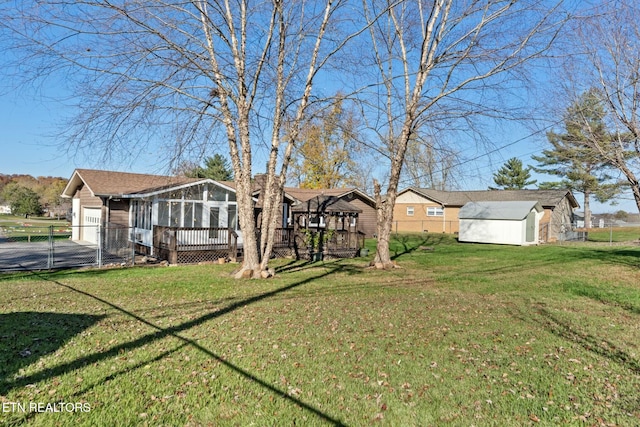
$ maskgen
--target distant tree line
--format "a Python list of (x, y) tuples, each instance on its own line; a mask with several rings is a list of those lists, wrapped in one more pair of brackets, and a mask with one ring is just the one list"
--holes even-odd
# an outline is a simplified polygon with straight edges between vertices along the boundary
[(28, 216), (29, 215), (40, 215), (47, 213), (58, 216), (64, 216), (70, 207), (70, 202), (60, 197), (67, 183), (67, 179), (58, 177), (35, 177), (28, 175), (10, 175), (0, 174), (0, 203), (8, 205), (14, 215)]

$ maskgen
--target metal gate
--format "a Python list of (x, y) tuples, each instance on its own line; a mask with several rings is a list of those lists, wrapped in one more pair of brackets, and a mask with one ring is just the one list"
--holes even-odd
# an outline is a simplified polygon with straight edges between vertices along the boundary
[[(132, 228), (109, 224), (103, 227), (99, 225), (77, 226), (80, 230), (74, 230), (75, 227), (29, 227), (17, 232), (6, 232), (0, 235), (0, 271), (43, 270), (79, 267), (100, 267), (116, 265), (133, 265), (135, 261), (135, 253), (131, 238)], [(95, 243), (71, 240), (71, 235), (95, 235)], [(90, 226), (93, 230), (82, 230)]]

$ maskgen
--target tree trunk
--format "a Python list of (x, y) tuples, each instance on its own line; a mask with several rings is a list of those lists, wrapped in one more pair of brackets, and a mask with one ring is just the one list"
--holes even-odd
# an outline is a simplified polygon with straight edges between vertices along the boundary
[(380, 269), (388, 269), (397, 266), (391, 261), (389, 245), (393, 222), (393, 212), (397, 196), (400, 177), (406, 151), (411, 135), (411, 127), (414, 120), (414, 115), (416, 102), (408, 109), (403, 128), (398, 140), (395, 154), (392, 159), (386, 197), (383, 204), (380, 188), (380, 185), (376, 182), (375, 187), (377, 210), (377, 232), (378, 237), (374, 265)]
[(591, 219), (590, 198), (590, 191), (584, 191), (584, 228), (588, 230), (590, 228), (591, 224)]
[(380, 185), (377, 181), (374, 181), (374, 194), (376, 202), (377, 211), (376, 220), (376, 227), (377, 237), (376, 254), (374, 258), (374, 264), (377, 269), (387, 269), (395, 266), (392, 262), (390, 256), (390, 251), (389, 247), (392, 224), (393, 206), (388, 201), (382, 202), (381, 190)]

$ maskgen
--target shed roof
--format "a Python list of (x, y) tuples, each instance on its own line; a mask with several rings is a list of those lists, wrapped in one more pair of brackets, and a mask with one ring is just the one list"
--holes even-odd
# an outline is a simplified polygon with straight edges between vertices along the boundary
[(500, 220), (522, 220), (526, 218), (533, 209), (540, 213), (544, 210), (538, 201), (490, 201), (488, 202), (468, 202), (459, 210), (459, 219), (477, 219)]

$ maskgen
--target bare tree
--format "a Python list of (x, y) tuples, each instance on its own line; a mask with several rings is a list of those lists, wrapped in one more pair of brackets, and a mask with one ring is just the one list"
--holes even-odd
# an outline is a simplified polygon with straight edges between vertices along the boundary
[(370, 23), (370, 49), (373, 53), (373, 67), (377, 72), (373, 95), (367, 98), (368, 93), (363, 93), (370, 107), (368, 113), (370, 128), (381, 142), (390, 162), (386, 198), (382, 201), (382, 186), (377, 182), (375, 190), (377, 205), (377, 251), (374, 263), (379, 268), (392, 268), (389, 246), (393, 212), (398, 190), (398, 186), (408, 144), (422, 126), (444, 120), (468, 120), (472, 115), (500, 111), (491, 106), (491, 94), (503, 89), (524, 63), (538, 57), (549, 48), (565, 19), (557, 4), (535, 1), (509, 1), (491, 0), (468, 2), (449, 0), (438, 0), (427, 2), (407, 0), (395, 3), (384, 0), (363, 0), (365, 15)]
[(607, 127), (614, 130), (611, 140), (604, 140), (598, 137), (598, 129), (589, 129), (589, 116), (585, 113), (581, 124), (591, 136), (585, 139), (585, 144), (597, 153), (603, 161), (621, 172), (628, 183), (639, 211), (640, 207), (640, 33), (640, 24), (638, 20), (640, 9), (635, 1), (604, 2), (595, 9), (589, 11), (589, 16), (577, 21), (571, 38), (572, 50), (576, 53), (563, 82), (569, 103), (578, 102), (584, 91), (594, 88), (602, 100), (608, 115)]
[[(141, 0), (114, 2), (107, 0), (28, 1), (5, 3), (0, 8), (0, 35), (11, 39), (18, 62), (17, 72), (28, 79), (63, 79), (80, 101), (64, 140), (75, 149), (87, 149), (109, 156), (135, 157), (138, 153), (159, 150), (157, 141), (162, 141), (168, 163), (180, 164), (186, 152), (204, 152), (201, 146), (223, 140), (227, 142), (235, 179), (240, 223), (244, 240), (244, 261), (237, 277), (258, 277), (267, 270), (272, 241), (281, 207), (282, 191), (292, 151), (310, 102), (313, 87), (320, 71), (356, 32), (352, 22), (341, 22), (342, 16), (336, 12), (348, 4), (342, 0), (308, 1), (304, 0), (230, 1), (195, 0), (180, 2)], [(267, 180), (263, 188), (261, 224), (256, 227), (252, 180), (256, 153), (267, 153), (260, 164), (267, 164)]]
[(405, 157), (405, 163), (402, 174), (404, 177), (401, 181), (407, 182), (411, 185), (421, 188), (430, 188), (440, 190), (445, 190), (449, 188), (453, 182), (453, 170), (459, 158), (459, 153), (455, 150), (440, 143), (435, 143), (435, 137), (420, 137), (409, 141)]

